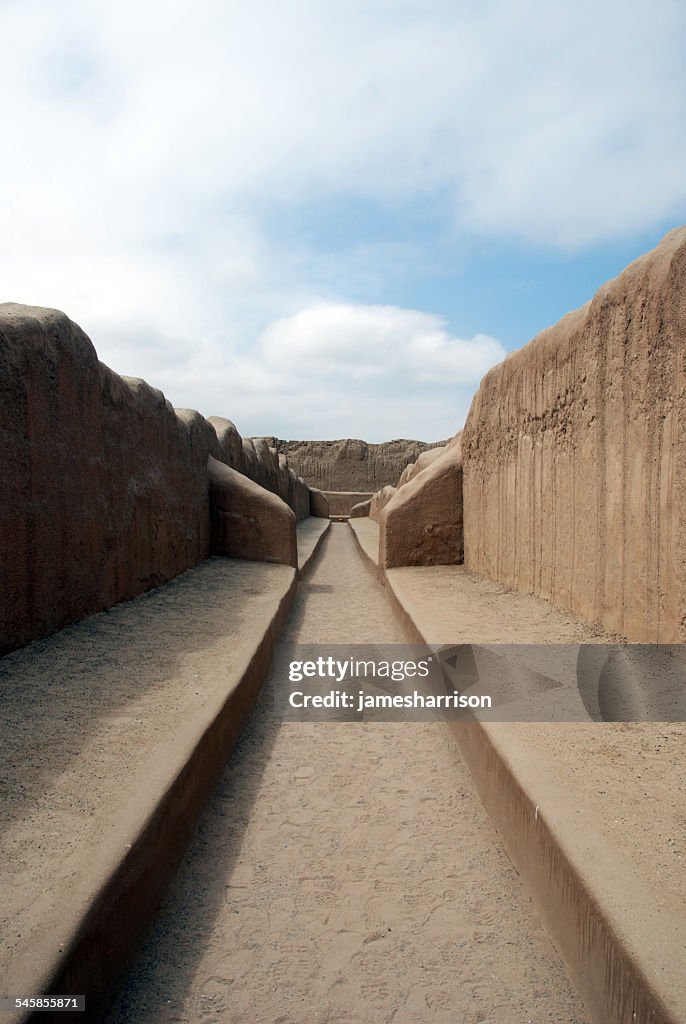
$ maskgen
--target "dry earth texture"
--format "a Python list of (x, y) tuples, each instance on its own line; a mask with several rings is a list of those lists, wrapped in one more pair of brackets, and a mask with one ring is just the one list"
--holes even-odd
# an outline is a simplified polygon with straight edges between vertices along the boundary
[(21, 646), (85, 616), (160, 585), (210, 555), (211, 531), (207, 461), (210, 455), (247, 476), (288, 503), (298, 520), (309, 515), (309, 490), (274, 449), (242, 440), (231, 421), (213, 418), (210, 422), (193, 410), (175, 410), (161, 392), (139, 379), (121, 377), (100, 362), (88, 336), (64, 314), (55, 310), (0, 303), (0, 447), (3, 453), (3, 485), (0, 491), (0, 565), (5, 589), (0, 610), (0, 653)]
[(583, 1010), (557, 954), (534, 915), (531, 904), (475, 792), (468, 771), (443, 723), (341, 722), (287, 723), (274, 713), (274, 690), (285, 686), (296, 643), (404, 643), (404, 636), (382, 591), (362, 565), (347, 525), (333, 524), (312, 575), (301, 585), (258, 710), (224, 774), (152, 935), (109, 1019), (109, 1024), (421, 1024), (583, 1023)]
[(617, 278), (602, 286), (590, 303), (567, 316), (485, 375), (473, 402), (463, 434), (465, 563), (469, 569), (519, 590), (541, 596), (591, 622), (639, 642), (686, 641), (685, 482), (681, 471), (685, 456), (686, 227), (670, 232), (655, 250), (635, 261)]
[(326, 441), (286, 441), (272, 437), (264, 439), (281, 454), (285, 454), (293, 470), (304, 479), (308, 485), (326, 491), (340, 491), (372, 493), (387, 485), (396, 485), (401, 474), (408, 464), (416, 461), (422, 452), (445, 443), (441, 441), (430, 443), (413, 440), (394, 440), (378, 444), (370, 444), (358, 439), (349, 439)]

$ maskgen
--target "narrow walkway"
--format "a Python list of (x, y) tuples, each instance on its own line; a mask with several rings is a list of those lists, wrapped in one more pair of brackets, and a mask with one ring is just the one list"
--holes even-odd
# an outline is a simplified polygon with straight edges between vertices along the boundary
[(256, 713), (229, 763), (158, 920), (109, 1019), (109, 1024), (366, 1024), (392, 1021), (396, 1024), (513, 1024), (582, 1023), (584, 1013), (481, 804), (447, 730), (441, 724), (365, 723), (278, 723), (272, 714), (273, 688), (284, 682), (291, 643), (404, 642), (383, 593), (363, 566), (348, 525), (332, 525), (310, 577), (302, 584)]
[(38, 992), (45, 972), (58, 962), (106, 882), (159, 803), (175, 772), (182, 770), (195, 743), (226, 702), (227, 693), (238, 686), (294, 582), (294, 569), (284, 565), (211, 557), (166, 585), (77, 623), (0, 659), (0, 965), (0, 974), (7, 993)]

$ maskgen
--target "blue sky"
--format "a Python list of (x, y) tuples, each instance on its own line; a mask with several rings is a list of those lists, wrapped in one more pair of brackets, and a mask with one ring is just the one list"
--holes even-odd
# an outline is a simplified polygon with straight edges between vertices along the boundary
[(592, 296), (595, 289), (686, 219), (686, 6), (670, 0), (577, 0), (574, 5), (530, 0), (363, 0), (240, 0), (103, 3), (99, 0), (0, 0), (2, 139), (0, 261), (1, 299), (61, 307), (88, 332), (103, 362), (161, 388), (175, 405), (233, 418), (242, 433), (301, 438), (357, 436), (376, 441), (396, 437), (443, 438), (460, 428), (481, 375), (508, 352)]

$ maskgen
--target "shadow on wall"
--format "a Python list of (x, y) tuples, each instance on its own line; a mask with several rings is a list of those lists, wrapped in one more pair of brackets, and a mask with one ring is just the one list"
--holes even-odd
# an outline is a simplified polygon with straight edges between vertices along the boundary
[(207, 420), (193, 410), (174, 410), (161, 392), (138, 379), (121, 377), (98, 361), (94, 346), (82, 330), (60, 311), (13, 304), (0, 304), (0, 438), (4, 454), (4, 478), (0, 498), (0, 568), (5, 586), (0, 616), (0, 653), (19, 647), (81, 618), (164, 583), (209, 556), (211, 547), (208, 464), (210, 454), (279, 496), (300, 520), (310, 513), (309, 489), (268, 446), (250, 450), (229, 420)]
[(286, 564), (298, 568), (298, 559), (295, 514), (283, 500), (232, 468), (210, 457), (209, 462), (209, 480), (213, 554)]
[(379, 565), (385, 568), (423, 565), (460, 564), (463, 560), (462, 468), (461, 432), (458, 432), (446, 445), (423, 453), (417, 462), (406, 467), (401, 476), (397, 487), (386, 487), (372, 496), (366, 513), (362, 505), (352, 511), (355, 517), (367, 514), (379, 524)]

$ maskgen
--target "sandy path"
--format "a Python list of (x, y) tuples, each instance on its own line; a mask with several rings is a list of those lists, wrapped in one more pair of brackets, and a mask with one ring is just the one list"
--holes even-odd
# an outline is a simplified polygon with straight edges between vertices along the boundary
[[(514, 734), (525, 748), (543, 758), (542, 772), (555, 774), (568, 794), (573, 792), (588, 831), (606, 837), (624, 864), (631, 864), (643, 890), (651, 893), (656, 905), (673, 909), (686, 916), (686, 777), (683, 767), (686, 754), (686, 724), (682, 722), (593, 722), (581, 720), (586, 714), (577, 693), (575, 703), (569, 705), (570, 721), (537, 723), (523, 722), (501, 728)], [(621, 642), (543, 600), (515, 591), (453, 565), (394, 569), (387, 574), (393, 588), (431, 643), (540, 644), (580, 644)], [(371, 552), (378, 543), (378, 526), (363, 518), (352, 523)], [(548, 696), (540, 700), (539, 712), (545, 717)]]
[(7, 985), (25, 977), (31, 966), (51, 961), (102, 883), (102, 876), (121, 856), (122, 837), (140, 826), (140, 817), (156, 803), (155, 778), (165, 780), (186, 733), (241, 675), (293, 580), (293, 569), (280, 565), (212, 557), (162, 587), (86, 619), (0, 659), (0, 979)]
[(110, 1024), (259, 1024), (353, 1024), (435, 1022), (439, 1024), (581, 1022), (584, 1014), (554, 951), (530, 909), (530, 902), (474, 792), (471, 780), (445, 727), (439, 724), (366, 723), (279, 724), (271, 712), (272, 688), (282, 680), (291, 642), (403, 642), (381, 590), (364, 568), (347, 525), (333, 525), (310, 578), (302, 585), (260, 705), (227, 768), (156, 925), (110, 1018)]

